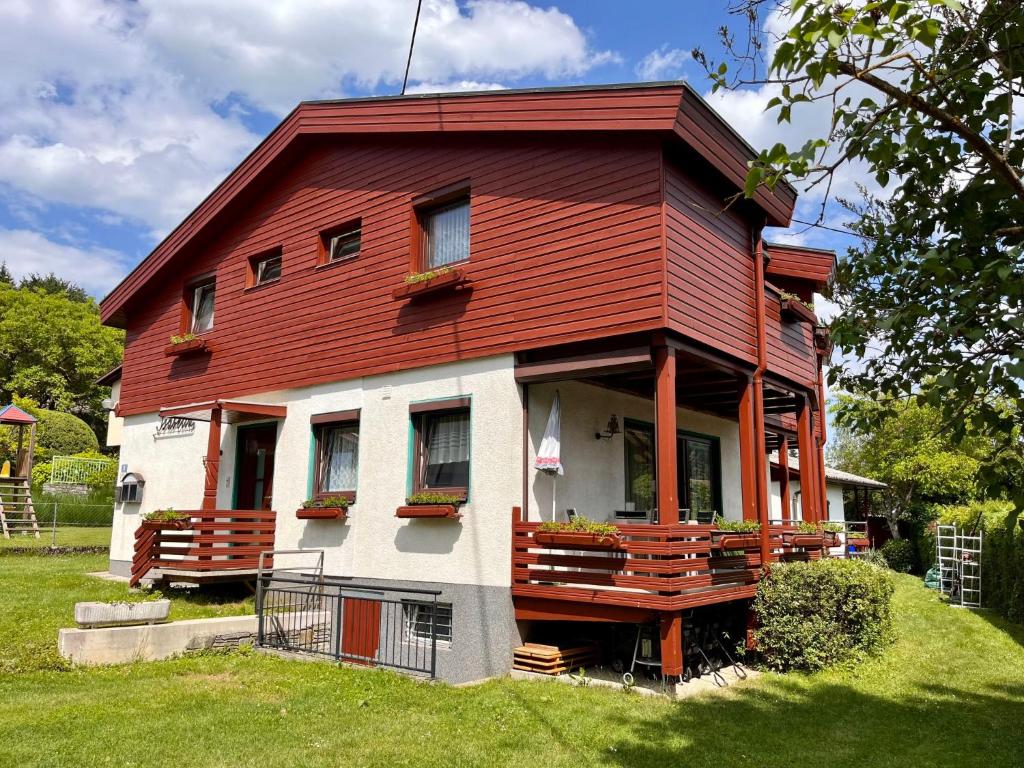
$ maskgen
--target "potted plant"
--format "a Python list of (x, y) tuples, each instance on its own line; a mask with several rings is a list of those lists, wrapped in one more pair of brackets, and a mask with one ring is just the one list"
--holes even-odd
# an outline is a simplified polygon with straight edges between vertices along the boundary
[(177, 511), (171, 508), (152, 511), (142, 517), (141, 528), (145, 530), (175, 530), (179, 531), (191, 529), (192, 525), (191, 517), (188, 513)]
[(465, 500), (459, 495), (425, 491), (421, 491), (413, 494), (407, 498), (405, 505), (398, 507), (395, 517), (404, 518), (424, 518), (457, 519), (461, 517), (458, 508)]
[(817, 525), (807, 522), (798, 522), (796, 533), (790, 533), (785, 535), (786, 543), (797, 547), (821, 549), (824, 545), (824, 539)]
[(617, 549), (621, 544), (620, 529), (614, 524), (598, 522), (579, 515), (567, 522), (548, 521), (541, 523), (534, 535), (534, 542), (541, 546), (583, 550), (608, 550)]
[(828, 522), (822, 525), (826, 541), (827, 546), (832, 547), (839, 546), (840, 542), (839, 535), (844, 531), (845, 527), (842, 523)]
[(871, 545), (866, 533), (860, 532), (848, 532), (846, 537), (847, 545), (862, 549), (868, 548)]
[(409, 275), (404, 279), (403, 284), (393, 291), (393, 297), (397, 299), (409, 298), (442, 289), (452, 288), (464, 284), (468, 281), (461, 267), (440, 267), (429, 271)]
[(786, 318), (798, 322), (805, 322), (817, 327), (818, 321), (812, 305), (804, 301), (798, 296), (794, 294), (786, 292), (780, 293), (781, 307), (781, 314)]
[(737, 521), (727, 520), (720, 515), (716, 515), (714, 521), (715, 528), (712, 532), (712, 541), (716, 543), (721, 550), (735, 550), (760, 547), (760, 523), (755, 521), (741, 520)]
[(350, 502), (349, 498), (338, 495), (306, 499), (296, 513), (297, 519), (347, 519), (347, 513)]
[(170, 336), (169, 344), (165, 349), (165, 355), (170, 356), (179, 356), (188, 354), (204, 352), (208, 350), (206, 340), (191, 333)]

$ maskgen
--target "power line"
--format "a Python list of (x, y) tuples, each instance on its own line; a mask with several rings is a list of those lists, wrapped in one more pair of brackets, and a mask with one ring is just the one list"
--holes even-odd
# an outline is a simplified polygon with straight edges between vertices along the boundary
[(413, 52), (420, 13), (422, 5), (422, 0), (418, 0), (407, 61), (405, 71), (401, 95), (405, 96), (407, 86)]
[(852, 230), (837, 228), (822, 224), (809, 222), (794, 218), (790, 220), (794, 223), (814, 228), (818, 228), (838, 233), (855, 237), (863, 237)]

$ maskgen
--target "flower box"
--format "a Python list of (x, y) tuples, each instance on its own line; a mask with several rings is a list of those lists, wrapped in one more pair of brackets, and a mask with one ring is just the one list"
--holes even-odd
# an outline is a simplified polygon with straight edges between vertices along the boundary
[(716, 531), (712, 533), (712, 537), (720, 550), (736, 550), (758, 548), (760, 545), (760, 533), (736, 533)]
[(459, 519), (461, 515), (454, 504), (415, 504), (411, 505), (404, 505), (397, 508), (395, 517), (402, 518), (452, 519)]
[(297, 519), (327, 520), (328, 519), (347, 519), (347, 508), (339, 507), (301, 507), (296, 512)]
[(583, 550), (612, 550), (621, 547), (621, 538), (619, 534), (612, 533), (610, 534), (592, 533), (577, 531), (537, 531), (534, 535), (534, 542), (541, 546), (559, 548)]
[(818, 323), (818, 318), (814, 312), (800, 301), (789, 299), (784, 299), (781, 303), (781, 314), (787, 319), (798, 322), (804, 322), (816, 327)]
[(162, 531), (180, 531), (192, 529), (193, 524), (191, 519), (179, 519), (177, 520), (143, 520), (140, 526), (143, 530)]
[(840, 546), (841, 542), (840, 539), (839, 534), (832, 532), (824, 532), (825, 545), (828, 547), (833, 547)]
[(824, 541), (823, 537), (817, 534), (812, 534), (798, 533), (785, 536), (788, 544), (798, 547), (819, 549), (824, 546)]
[(870, 548), (870, 543), (869, 539), (865, 538), (847, 538), (847, 545), (852, 546), (859, 548)]
[(450, 289), (469, 283), (462, 269), (454, 268), (428, 279), (406, 283), (393, 290), (394, 299), (410, 299), (425, 294), (445, 289)]
[(197, 354), (210, 351), (209, 350), (206, 340), (201, 338), (197, 338), (170, 344), (164, 350), (166, 356), (180, 356), (192, 354)]

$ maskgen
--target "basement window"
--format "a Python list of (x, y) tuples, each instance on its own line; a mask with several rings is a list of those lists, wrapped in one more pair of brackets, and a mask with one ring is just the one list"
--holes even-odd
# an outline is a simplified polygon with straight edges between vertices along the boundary
[(403, 604), (403, 609), (406, 640), (410, 642), (423, 641), (430, 641), (432, 636), (432, 626), (438, 642), (450, 643), (452, 639), (452, 605), (448, 603), (431, 603), (405, 600)]

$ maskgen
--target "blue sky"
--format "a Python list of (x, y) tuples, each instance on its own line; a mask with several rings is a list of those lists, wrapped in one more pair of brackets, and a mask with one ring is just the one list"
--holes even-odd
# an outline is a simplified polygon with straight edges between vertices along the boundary
[[(258, 0), (140, 0), (131, 3), (114, 0), (35, 1), (0, 3), (0, 49), (5, 50), (5, 76), (0, 82), (0, 256), (18, 277), (33, 271), (58, 272), (101, 297), (132, 268), (302, 99), (395, 93), (399, 89), (416, 0), (307, 0), (293, 3)], [(706, 77), (688, 54), (695, 45), (720, 55), (717, 29), (732, 20), (724, 10), (729, 0), (589, 0), (558, 0), (551, 4), (512, 0), (425, 0), (411, 74), (411, 90), (425, 91), (599, 83), (686, 78), (701, 94), (708, 91)], [(797, 114), (794, 126), (780, 127), (762, 109), (772, 93), (768, 87), (716, 97), (712, 103), (755, 147), (822, 134), (828, 113)], [(795, 242), (835, 247), (845, 242), (826, 231), (796, 233)], [(809, 197), (797, 215), (813, 219), (821, 200)], [(839, 191), (849, 191), (859, 175), (851, 172)]]

